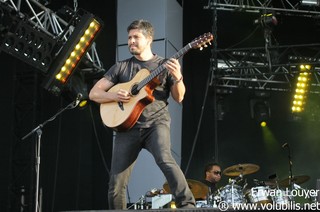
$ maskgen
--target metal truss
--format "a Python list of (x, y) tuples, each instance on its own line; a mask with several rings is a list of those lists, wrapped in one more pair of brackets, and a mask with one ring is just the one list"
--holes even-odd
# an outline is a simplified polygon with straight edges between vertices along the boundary
[[(257, 48), (225, 49), (218, 49), (214, 47), (211, 62), (212, 75), (210, 84), (218, 87), (237, 88), (244, 88), (264, 90), (285, 91), (290, 91), (295, 83), (295, 77), (298, 73), (300, 64), (308, 64), (312, 65), (312, 79), (310, 92), (316, 93), (320, 93), (319, 69), (320, 65), (320, 44), (313, 44), (282, 46), (275, 46), (267, 42), (265, 47)], [(209, 0), (204, 9), (210, 9), (214, 12), (213, 25), (213, 34), (216, 35), (218, 30), (216, 24), (218, 10), (224, 10), (244, 12), (267, 13), (277, 13), (283, 15), (299, 16), (316, 17), (320, 15), (320, 7), (316, 6), (302, 4), (302, 0)]]
[(302, 64), (310, 64), (312, 68), (311, 72), (312, 74), (310, 86), (310, 92), (315, 93), (320, 93), (320, 77), (319, 73), (320, 65), (320, 44), (308, 44), (304, 45), (297, 45), (281, 46), (270, 48), (269, 49), (271, 57), (269, 61), (264, 48), (244, 48), (238, 49), (216, 50), (218, 60), (211, 59), (212, 64), (212, 84), (218, 87), (237, 88), (245, 88), (263, 90), (286, 91), (290, 91), (295, 83), (295, 78), (299, 72), (299, 66)]
[(303, 4), (301, 0), (209, 0), (207, 5), (203, 8), (207, 9), (228, 10), (233, 11), (254, 12), (258, 13), (262, 11), (272, 11), (286, 15), (291, 15), (314, 16), (319, 16), (320, 10), (316, 5), (309, 5)]
[[(0, 0), (0, 1), (5, 3), (9, 5), (13, 9), (18, 12), (19, 16), (28, 20), (31, 25), (45, 33), (53, 38), (58, 38), (63, 41), (67, 41), (69, 37), (72, 33), (75, 27), (71, 22), (71, 17), (76, 11), (69, 8), (65, 7), (60, 10), (55, 12), (45, 6), (36, 0), (10, 0), (8, 1), (4, 0)], [(84, 69), (85, 72), (96, 73), (104, 70), (103, 65), (99, 58), (95, 43), (94, 42), (90, 49), (86, 54), (86, 64), (91, 68)], [(88, 65), (89, 61), (90, 65)]]

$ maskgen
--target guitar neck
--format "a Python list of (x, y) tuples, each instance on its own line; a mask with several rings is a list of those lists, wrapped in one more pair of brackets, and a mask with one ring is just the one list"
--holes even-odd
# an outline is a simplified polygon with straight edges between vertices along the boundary
[[(165, 64), (167, 63), (163, 63), (162, 65), (158, 67), (153, 71), (144, 79), (138, 84), (137, 88), (138, 92), (140, 90), (151, 81), (156, 77), (162, 73), (165, 69)], [(179, 58), (189, 51), (192, 47), (189, 43), (172, 56), (171, 58), (177, 59)]]

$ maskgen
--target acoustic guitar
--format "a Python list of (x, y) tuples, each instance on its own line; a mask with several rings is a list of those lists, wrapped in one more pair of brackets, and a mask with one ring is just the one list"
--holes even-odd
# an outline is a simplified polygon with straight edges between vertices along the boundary
[[(108, 90), (111, 92), (116, 92), (120, 89), (126, 90), (130, 92), (131, 97), (130, 101), (126, 103), (122, 102), (112, 102), (104, 103), (100, 105), (100, 114), (103, 122), (106, 126), (111, 128), (117, 131), (125, 131), (133, 127), (136, 122), (147, 105), (154, 101), (153, 92), (154, 88), (159, 84), (159, 80), (156, 77), (163, 72), (166, 68), (164, 63), (151, 72), (146, 69), (142, 69), (135, 75), (133, 79), (125, 83), (120, 83), (115, 85)], [(199, 48), (201, 50), (208, 45), (213, 39), (213, 35), (210, 33), (205, 33), (204, 35), (200, 36), (189, 43), (172, 56), (172, 58), (178, 59), (190, 50)]]

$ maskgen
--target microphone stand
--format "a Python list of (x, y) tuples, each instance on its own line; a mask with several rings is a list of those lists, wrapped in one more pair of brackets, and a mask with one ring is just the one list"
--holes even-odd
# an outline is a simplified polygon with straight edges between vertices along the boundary
[(47, 120), (40, 124), (26, 135), (22, 138), (22, 142), (24, 140), (36, 132), (37, 133), (36, 148), (35, 147), (36, 153), (35, 151), (36, 159), (35, 163), (36, 171), (36, 178), (35, 197), (35, 212), (39, 212), (39, 189), (40, 169), (40, 146), (42, 133), (42, 129), (47, 123), (52, 121), (59, 115), (63, 112), (68, 109), (73, 109), (77, 107), (80, 102), (80, 100), (78, 97), (77, 99), (69, 104), (64, 108), (63, 108), (59, 111), (53, 116)]
[(293, 189), (293, 185), (294, 187), (293, 182), (293, 178), (292, 167), (292, 163), (293, 165), (291, 158), (291, 151), (288, 143), (287, 145), (286, 143), (285, 148), (286, 146), (288, 150), (288, 154), (289, 170), (289, 184), (292, 191)]
[(234, 184), (240, 180), (242, 180), (243, 176), (242, 171), (241, 174), (237, 177), (234, 179), (229, 180), (231, 181), (231, 203), (234, 204)]
[(293, 178), (292, 167), (291, 152), (289, 145), (288, 148), (288, 153), (289, 167), (289, 171), (290, 177), (289, 184), (291, 187), (292, 189), (293, 185)]

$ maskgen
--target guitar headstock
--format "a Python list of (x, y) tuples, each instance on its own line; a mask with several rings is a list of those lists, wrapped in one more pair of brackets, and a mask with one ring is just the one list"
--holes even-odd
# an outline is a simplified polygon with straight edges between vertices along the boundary
[(192, 48), (197, 49), (195, 48), (200, 48), (201, 51), (204, 47), (207, 47), (207, 44), (211, 45), (211, 41), (213, 40), (213, 36), (212, 33), (208, 32), (209, 33), (206, 33), (193, 40), (190, 44), (192, 47)]

